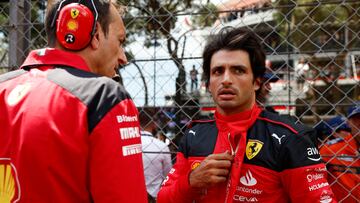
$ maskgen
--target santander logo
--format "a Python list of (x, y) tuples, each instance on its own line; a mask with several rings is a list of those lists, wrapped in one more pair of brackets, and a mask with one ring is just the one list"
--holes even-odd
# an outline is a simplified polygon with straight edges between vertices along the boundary
[(246, 176), (242, 176), (240, 179), (240, 181), (243, 185), (248, 186), (253, 186), (257, 184), (257, 181), (253, 176), (250, 170), (248, 170), (245, 175)]

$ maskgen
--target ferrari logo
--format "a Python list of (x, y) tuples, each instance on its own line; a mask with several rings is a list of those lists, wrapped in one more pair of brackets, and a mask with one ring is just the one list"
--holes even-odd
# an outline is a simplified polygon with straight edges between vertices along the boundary
[(263, 142), (262, 142), (258, 140), (252, 140), (250, 139), (247, 144), (246, 149), (246, 157), (250, 160), (256, 156), (260, 151), (263, 145)]
[(71, 16), (74, 20), (75, 19), (77, 18), (79, 14), (79, 10), (75, 8), (72, 8), (71, 11)]

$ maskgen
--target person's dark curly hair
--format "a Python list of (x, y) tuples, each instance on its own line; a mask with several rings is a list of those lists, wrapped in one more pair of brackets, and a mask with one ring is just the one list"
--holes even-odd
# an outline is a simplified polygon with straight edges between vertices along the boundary
[(254, 32), (248, 29), (240, 28), (224, 27), (218, 34), (210, 35), (209, 39), (205, 47), (203, 54), (203, 78), (205, 79), (207, 88), (209, 86), (210, 74), (210, 69), (211, 59), (213, 54), (221, 50), (226, 50), (230, 51), (241, 50), (245, 51), (249, 54), (250, 62), (252, 70), (254, 76), (254, 80), (259, 77), (263, 77), (265, 70), (265, 60), (266, 56), (264, 51), (259, 40)]

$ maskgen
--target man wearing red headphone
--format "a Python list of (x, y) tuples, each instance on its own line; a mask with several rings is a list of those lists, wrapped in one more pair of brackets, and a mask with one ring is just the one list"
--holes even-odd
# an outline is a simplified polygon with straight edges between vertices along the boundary
[(90, 0), (82, 1), (64, 0), (55, 4), (49, 11), (46, 18), (46, 29), (48, 37), (49, 48), (32, 51), (19, 70), (13, 71), (0, 76), (0, 158), (0, 202), (46, 203), (113, 202), (147, 202), (141, 155), (140, 131), (137, 110), (129, 95), (122, 86), (111, 79), (116, 73), (118, 66), (128, 62), (122, 46), (125, 40), (125, 28), (119, 12), (122, 8), (110, 1)]

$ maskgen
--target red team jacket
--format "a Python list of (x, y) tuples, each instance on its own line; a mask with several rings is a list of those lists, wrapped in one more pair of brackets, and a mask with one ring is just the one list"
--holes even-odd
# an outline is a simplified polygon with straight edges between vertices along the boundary
[(127, 92), (120, 85), (108, 78), (92, 74), (82, 58), (71, 53), (53, 49), (44, 49), (31, 52), (20, 70), (0, 75), (0, 198), (9, 202), (32, 203), (42, 203), (57, 202), (61, 203), (112, 202), (146, 202), (146, 192), (142, 165), (140, 135), (137, 111)]
[(360, 196), (360, 166), (359, 151), (360, 147), (355, 138), (350, 134), (344, 138), (337, 138), (330, 141), (321, 148), (320, 147), (320, 152), (323, 158), (326, 163), (327, 168), (330, 174), (329, 176), (329, 180), (332, 189), (335, 195), (338, 200), (347, 203), (354, 203), (359, 202)]
[[(255, 105), (252, 110), (231, 116), (223, 116), (216, 113), (216, 121), (201, 122), (188, 129), (180, 145), (176, 163), (166, 179), (158, 195), (158, 203), (191, 203), (195, 202), (212, 203), (223, 203), (227, 197), (227, 202), (250, 202), (273, 203), (332, 203), (336, 202), (334, 196), (326, 179), (327, 174), (325, 166), (321, 161), (320, 155), (311, 138), (313, 131), (302, 126), (293, 124), (277, 115), (266, 111), (262, 111)], [(228, 191), (234, 191), (233, 195), (227, 191), (227, 182), (216, 186), (200, 190), (190, 187), (188, 177), (191, 171), (195, 169), (205, 157), (213, 153), (222, 153), (226, 151), (231, 151), (232, 140), (236, 136), (244, 138), (244, 143), (236, 155), (232, 165)], [(242, 166), (235, 172), (238, 164)]]

